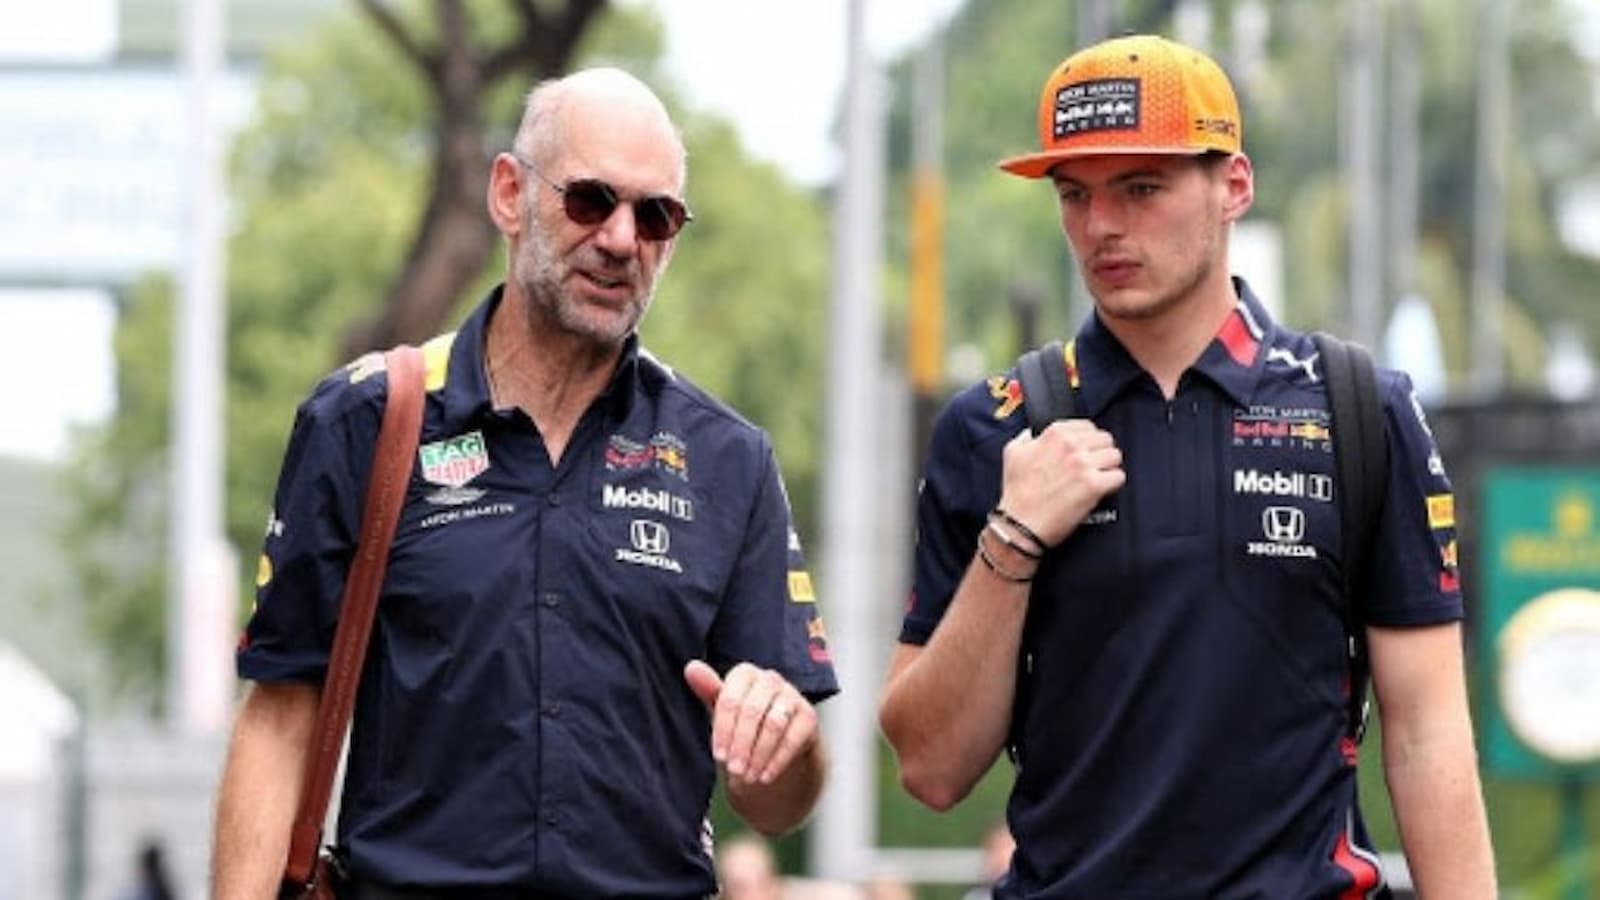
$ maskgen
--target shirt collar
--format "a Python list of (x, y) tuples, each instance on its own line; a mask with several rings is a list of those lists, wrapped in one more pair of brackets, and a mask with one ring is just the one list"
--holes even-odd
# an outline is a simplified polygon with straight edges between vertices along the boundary
[(1236, 405), (1245, 406), (1249, 404), (1262, 373), (1266, 348), (1271, 346), (1278, 327), (1264, 306), (1243, 279), (1236, 276), (1233, 280), (1237, 301), (1235, 307), (1192, 368), (1209, 379), (1230, 396)]
[[(1233, 282), (1237, 298), (1234, 309), (1191, 368), (1218, 385), (1238, 405), (1247, 405), (1259, 380), (1264, 356), (1263, 347), (1268, 346), (1277, 327), (1264, 307), (1243, 278), (1234, 277)], [(1097, 314), (1089, 317), (1079, 332), (1068, 354), (1070, 376), (1078, 379), (1079, 397), (1086, 415), (1096, 416), (1132, 382), (1144, 373), (1116, 337), (1105, 327)]]
[[(440, 390), (446, 420), (453, 423), (464, 423), (492, 411), (491, 394), (486, 371), (485, 344), (488, 324), (503, 300), (504, 284), (492, 289), (464, 321), (451, 342), (446, 378)], [(631, 407), (641, 373), (638, 336), (635, 332), (625, 340), (617, 368), (596, 403), (609, 412), (619, 421), (625, 418)]]

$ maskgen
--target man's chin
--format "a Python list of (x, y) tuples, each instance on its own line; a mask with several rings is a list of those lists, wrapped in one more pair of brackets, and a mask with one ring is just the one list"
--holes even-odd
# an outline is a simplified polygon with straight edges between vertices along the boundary
[(569, 318), (566, 324), (570, 332), (586, 339), (598, 346), (611, 347), (620, 346), (635, 329), (639, 318), (621, 310), (600, 310), (591, 308), (582, 311), (578, 316)]

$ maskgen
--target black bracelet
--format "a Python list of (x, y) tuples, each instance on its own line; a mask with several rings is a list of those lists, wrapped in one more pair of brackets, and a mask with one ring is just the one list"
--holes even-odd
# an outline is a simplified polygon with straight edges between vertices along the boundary
[(1049, 545), (1042, 541), (1034, 531), (997, 504), (988, 516), (992, 519), (997, 517), (1016, 529), (1023, 537), (1032, 542), (1037, 548), (1040, 554), (1050, 549)]
[(1019, 575), (999, 565), (990, 555), (984, 542), (984, 532), (980, 530), (977, 541), (977, 549), (979, 557), (986, 566), (996, 575), (1004, 580), (1014, 583), (1022, 584), (1032, 582), (1033, 575)]
[(1036, 561), (1042, 559), (1042, 553), (1036, 549), (1025, 547), (1008, 533), (1000, 523), (997, 517), (989, 517), (985, 529), (992, 532), (1003, 544), (1025, 558)]

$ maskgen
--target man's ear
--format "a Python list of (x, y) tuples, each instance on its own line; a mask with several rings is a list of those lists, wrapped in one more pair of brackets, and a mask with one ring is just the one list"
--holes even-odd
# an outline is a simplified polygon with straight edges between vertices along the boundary
[(502, 233), (508, 237), (520, 233), (522, 226), (522, 199), (523, 181), (519, 176), (519, 164), (510, 154), (500, 153), (493, 159), (486, 192), (487, 208), (490, 219)]
[(1253, 167), (1248, 157), (1242, 153), (1236, 153), (1229, 158), (1222, 169), (1224, 187), (1226, 194), (1224, 201), (1224, 217), (1226, 221), (1233, 222), (1242, 219), (1253, 203), (1254, 196), (1253, 175)]

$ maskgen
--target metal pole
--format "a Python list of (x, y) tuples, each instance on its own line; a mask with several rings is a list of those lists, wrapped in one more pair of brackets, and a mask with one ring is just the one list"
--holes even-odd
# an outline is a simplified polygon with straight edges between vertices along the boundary
[(1078, 5), (1076, 26), (1078, 39), (1076, 43), (1079, 48), (1086, 47), (1109, 37), (1113, 27), (1113, 5), (1111, 0), (1081, 0)]
[(1419, 220), (1419, 114), (1420, 102), (1419, 27), (1416, 0), (1393, 0), (1390, 63), (1390, 189), (1386, 192), (1388, 246), (1390, 259), (1388, 296), (1396, 301), (1417, 292), (1416, 269)]
[[(1080, 49), (1108, 38), (1114, 26), (1113, 5), (1111, 0), (1080, 0), (1077, 7), (1075, 48)], [(1067, 334), (1075, 333), (1080, 324), (1092, 314), (1094, 303), (1080, 270), (1069, 255), (1066, 272), (1071, 320), (1067, 328)]]
[(1376, 99), (1378, 78), (1377, 63), (1381, 30), (1374, 0), (1353, 0), (1348, 7), (1349, 16), (1344, 47), (1344, 76), (1341, 97), (1341, 145), (1344, 161), (1347, 208), (1347, 280), (1350, 337), (1366, 346), (1375, 348), (1379, 339), (1382, 302), (1383, 259), (1378, 201), (1377, 145), (1379, 130)]
[(1471, 323), (1473, 379), (1476, 389), (1486, 396), (1500, 392), (1505, 374), (1502, 340), (1505, 263), (1503, 215), (1507, 150), (1506, 135), (1508, 123), (1508, 30), (1505, 0), (1478, 0), (1478, 59), (1476, 158), (1474, 173), (1472, 305)]
[(177, 308), (172, 412), (173, 450), (171, 457), (172, 511), (169, 529), (172, 561), (168, 582), (167, 650), (168, 666), (167, 715), (175, 730), (188, 734), (215, 734), (225, 727), (232, 682), (229, 655), (235, 612), (232, 601), (233, 568), (222, 533), (221, 437), (223, 368), (223, 203), (222, 136), (217, 113), (220, 82), (224, 70), (223, 17), (220, 0), (187, 0), (184, 5), (182, 55), (189, 155), (183, 174), (187, 199), (181, 294)]
[(882, 257), (884, 137), (881, 73), (866, 49), (865, 0), (850, 0), (848, 7), (848, 55), (845, 86), (845, 150), (835, 203), (834, 284), (832, 308), (823, 507), (823, 550), (819, 572), (837, 674), (846, 691), (822, 708), (825, 730), (834, 761), (830, 783), (811, 831), (812, 870), (827, 878), (858, 881), (868, 876), (877, 841), (875, 676), (874, 609), (884, 598), (873, 595), (881, 580), (874, 566), (874, 514), (861, 506), (862, 498), (877, 496), (874, 461), (880, 451), (878, 413), (862, 399), (864, 389), (870, 395), (883, 380), (879, 365), (881, 334), (878, 287)]

